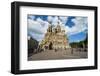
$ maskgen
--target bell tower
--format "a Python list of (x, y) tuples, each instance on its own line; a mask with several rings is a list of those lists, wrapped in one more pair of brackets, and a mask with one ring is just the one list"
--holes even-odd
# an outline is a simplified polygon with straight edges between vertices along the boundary
[(52, 27), (51, 22), (49, 22), (49, 26), (47, 30), (47, 32), (52, 32)]

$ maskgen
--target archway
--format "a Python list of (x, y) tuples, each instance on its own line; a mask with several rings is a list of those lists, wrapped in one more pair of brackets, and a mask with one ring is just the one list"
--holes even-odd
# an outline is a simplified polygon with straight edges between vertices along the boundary
[(53, 45), (51, 41), (49, 45), (49, 50), (52, 50), (53, 49)]

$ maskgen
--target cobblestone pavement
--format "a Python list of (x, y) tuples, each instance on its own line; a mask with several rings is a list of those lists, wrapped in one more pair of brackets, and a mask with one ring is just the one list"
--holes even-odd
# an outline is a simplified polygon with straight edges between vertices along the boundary
[(82, 52), (76, 51), (73, 52), (73, 53), (69, 50), (60, 50), (62, 51), (58, 50), (60, 51), (51, 50), (47, 50), (36, 54), (31, 55), (33, 56), (28, 57), (29, 62), (30, 61), (35, 60), (51, 60), (56, 59), (54, 60), (59, 59), (74, 59), (87, 58), (88, 53), (86, 52), (84, 52), (80, 51)]

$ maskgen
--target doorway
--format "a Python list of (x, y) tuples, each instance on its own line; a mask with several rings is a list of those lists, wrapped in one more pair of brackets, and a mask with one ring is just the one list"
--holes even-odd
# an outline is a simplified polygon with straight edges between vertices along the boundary
[(53, 49), (53, 45), (51, 41), (49, 45), (49, 50), (52, 50)]

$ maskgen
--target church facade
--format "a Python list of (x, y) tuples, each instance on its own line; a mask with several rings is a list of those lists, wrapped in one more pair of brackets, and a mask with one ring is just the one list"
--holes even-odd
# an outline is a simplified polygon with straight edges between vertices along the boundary
[(68, 39), (65, 33), (65, 30), (62, 30), (60, 24), (59, 24), (55, 27), (54, 27), (50, 24), (47, 30), (47, 33), (46, 33), (44, 38), (41, 42), (39, 46), (41, 46), (39, 47), (45, 50), (46, 49), (52, 50), (53, 48), (55, 50), (60, 49), (64, 49), (64, 50), (68, 48), (71, 48), (69, 44)]

